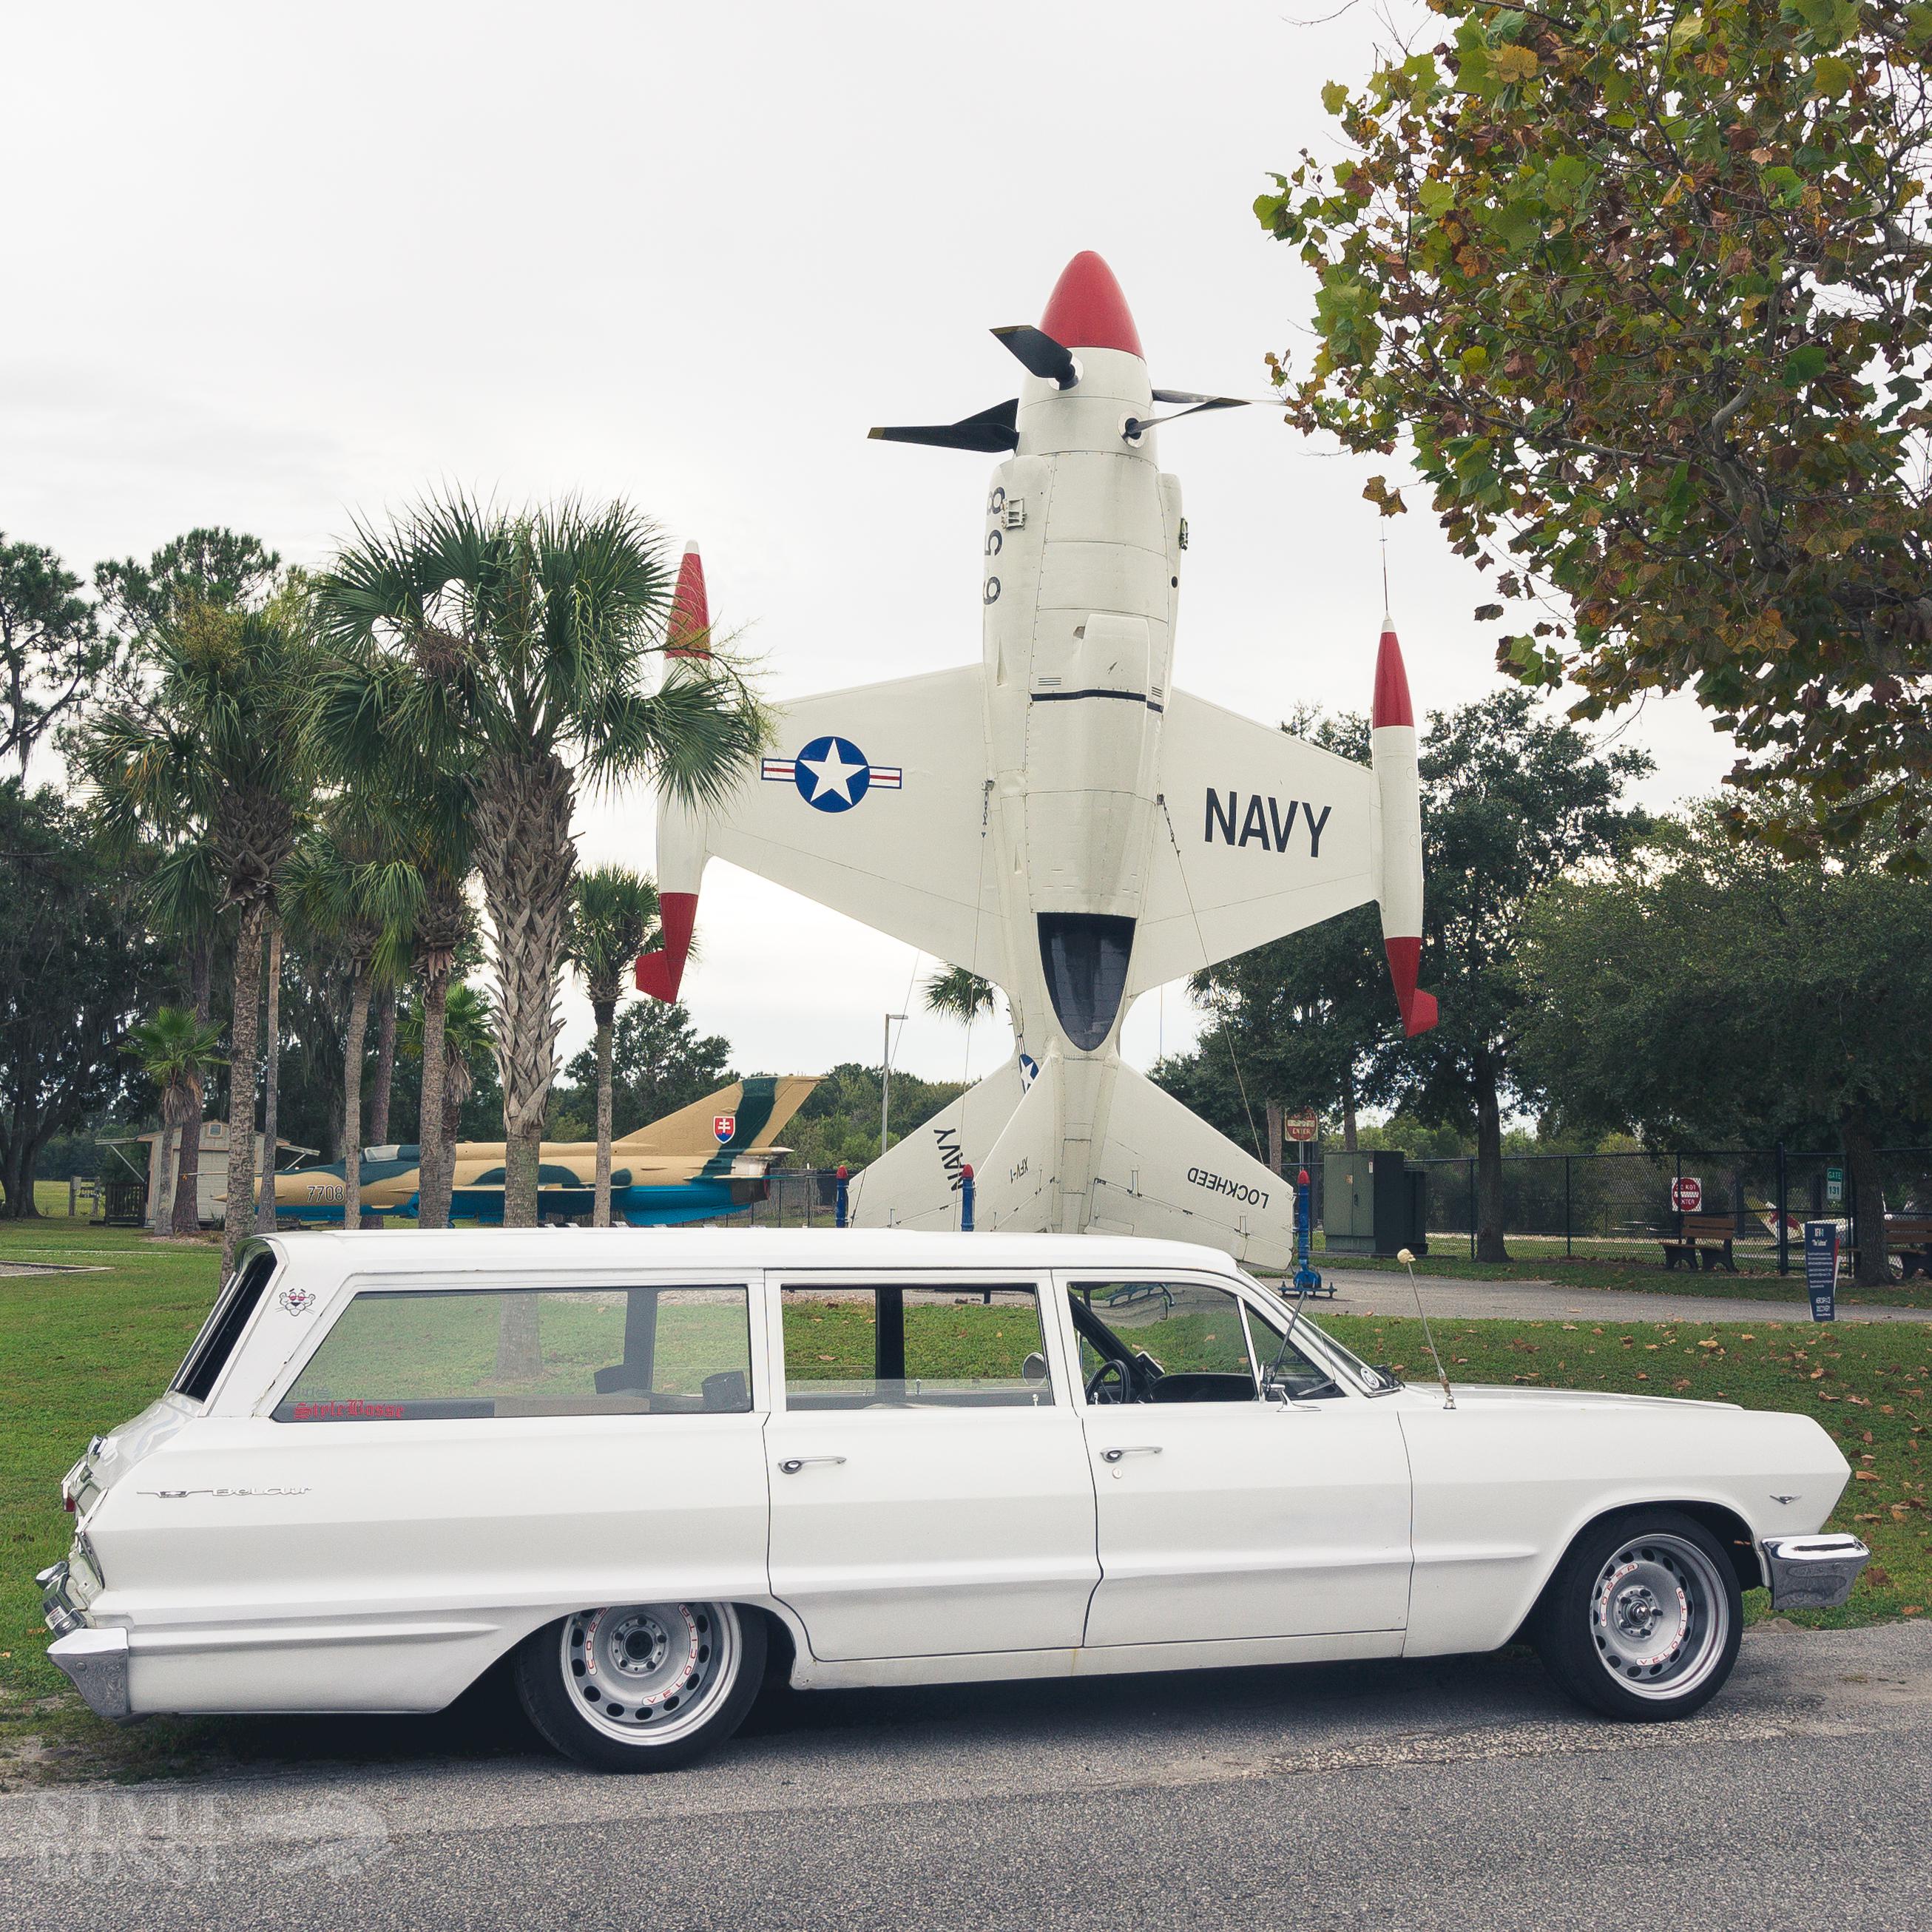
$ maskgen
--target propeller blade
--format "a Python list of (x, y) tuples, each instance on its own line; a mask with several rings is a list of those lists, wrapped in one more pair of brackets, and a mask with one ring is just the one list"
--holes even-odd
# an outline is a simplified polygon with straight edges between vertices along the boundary
[(1125, 434), (1130, 438), (1137, 438), (1145, 429), (1192, 414), (1250, 406), (1282, 406), (1280, 398), (1260, 399), (1206, 395), (1197, 393), (1158, 388), (1150, 392), (1155, 401), (1186, 405), (1166, 416), (1142, 419), (1130, 418)]
[(1078, 376), (1072, 352), (1042, 331), (1031, 326), (1018, 325), (992, 328), (991, 332), (1031, 374), (1055, 382), (1062, 390), (1074, 386)]
[(1193, 408), (1222, 409), (1243, 406), (1286, 406), (1283, 399), (1277, 396), (1268, 398), (1236, 398), (1156, 388), (1151, 392), (1153, 399), (1161, 403), (1186, 405)]
[(1018, 443), (1016, 423), (1018, 399), (1013, 398), (954, 424), (943, 425), (873, 428), (868, 434), (874, 439), (991, 453), (1013, 450)]

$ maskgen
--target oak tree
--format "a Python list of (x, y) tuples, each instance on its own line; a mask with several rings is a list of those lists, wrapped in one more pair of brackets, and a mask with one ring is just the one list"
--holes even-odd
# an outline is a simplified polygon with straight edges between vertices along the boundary
[[(1308, 154), (1256, 203), (1264, 226), (1298, 249), (1318, 278), (1312, 358), (1276, 365), (1292, 422), (1363, 452), (1408, 448), (1455, 549), (1498, 574), (1484, 620), (1526, 611), (1497, 646), (1501, 666), (1532, 685), (1580, 691), (1573, 716), (1593, 719), (1648, 692), (1690, 689), (1743, 750), (1730, 782), (1761, 797), (1753, 826), (1790, 850), (1851, 840), (1882, 817), (1894, 824), (1893, 868), (1922, 869), (1932, 855), (1932, 501), (1926, 385), (1932, 325), (1932, 235), (1924, 186), (1932, 153), (1932, 8), (1893, 0), (1563, 0), (1525, 8), (1428, 0), (1445, 32), (1432, 48), (1385, 54), (1362, 86), (1323, 90), (1352, 152), (1328, 163)], [(1367, 492), (1390, 514), (1406, 506), (1380, 477)]]

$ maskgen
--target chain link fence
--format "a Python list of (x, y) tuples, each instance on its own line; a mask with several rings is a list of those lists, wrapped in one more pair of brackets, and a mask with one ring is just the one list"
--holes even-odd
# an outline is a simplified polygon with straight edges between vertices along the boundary
[[(1801, 1273), (1803, 1220), (1842, 1220), (1857, 1240), (1848, 1163), (1843, 1153), (1773, 1149), (1505, 1156), (1503, 1161), (1503, 1232), (1515, 1252), (1656, 1260), (1662, 1242), (1678, 1234), (1681, 1217), (1673, 1203), (1673, 1185), (1691, 1179), (1700, 1184), (1699, 1214), (1727, 1217), (1738, 1267)], [(1451, 1254), (1464, 1242), (1473, 1255), (1477, 1234), (1476, 1163), (1473, 1157), (1412, 1160), (1428, 1175), (1431, 1250)], [(1932, 1148), (1883, 1150), (1880, 1156), (1888, 1215), (1932, 1213)]]
[[(1774, 1149), (1505, 1156), (1503, 1162), (1504, 1235), (1520, 1258), (1550, 1254), (1657, 1262), (1662, 1242), (1678, 1234), (1680, 1216), (1672, 1205), (1672, 1184), (1691, 1178), (1700, 1184), (1700, 1214), (1727, 1216), (1738, 1268), (1802, 1273), (1802, 1222), (1807, 1219), (1843, 1220), (1856, 1241), (1848, 1166), (1844, 1154)], [(718, 1226), (829, 1228), (834, 1223), (836, 1181), (832, 1169), (798, 1169), (772, 1173), (766, 1197), (718, 1220)], [(1473, 1255), (1477, 1234), (1474, 1158), (1411, 1160), (1429, 1178), (1428, 1224), (1432, 1252), (1454, 1255), (1463, 1246)], [(1885, 1150), (1880, 1156), (1888, 1214), (1932, 1214), (1932, 1148)], [(1316, 1222), (1321, 1224), (1323, 1145), (1308, 1150)]]

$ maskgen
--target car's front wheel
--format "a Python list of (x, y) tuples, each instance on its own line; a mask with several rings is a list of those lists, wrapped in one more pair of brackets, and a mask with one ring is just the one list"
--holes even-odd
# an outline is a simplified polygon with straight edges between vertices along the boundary
[(1542, 1600), (1532, 1634), (1550, 1676), (1571, 1696), (1599, 1712), (1622, 1719), (1654, 1721), (1684, 1717), (1702, 1707), (1726, 1682), (1736, 1660), (1742, 1625), (1741, 1592), (1731, 1558), (1708, 1529), (1683, 1511), (1658, 1509), (1630, 1513), (1582, 1532), (1566, 1554)]
[(765, 1670), (766, 1631), (761, 1616), (725, 1603), (677, 1603), (610, 1606), (578, 1612), (533, 1633), (518, 1653), (514, 1675), (521, 1702), (538, 1732), (558, 1751), (598, 1768), (625, 1771), (669, 1769), (688, 1762), (735, 1732), (757, 1694)]

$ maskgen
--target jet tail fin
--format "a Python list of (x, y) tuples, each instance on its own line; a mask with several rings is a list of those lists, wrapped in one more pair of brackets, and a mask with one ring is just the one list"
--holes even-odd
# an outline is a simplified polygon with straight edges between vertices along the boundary
[(1195, 1242), (1222, 1249), (1238, 1260), (1264, 1268), (1287, 1270), (1294, 1265), (1294, 1187), (1145, 1078), (1124, 1064), (1118, 1070), (1102, 1146), (1095, 1163), (1090, 1231)]
[[(972, 1164), (982, 1184), (977, 1201), (985, 1202), (983, 1183), (994, 1148), (1022, 1100), (1025, 1088), (1017, 1059), (1008, 1062), (952, 1102), (860, 1172), (850, 1183), (850, 1217), (854, 1226), (910, 1227), (934, 1231), (957, 1230), (960, 1226), (964, 1166)], [(991, 1226), (976, 1204), (976, 1226)]]
[(753, 1076), (726, 1086), (614, 1142), (614, 1153), (716, 1156), (769, 1149), (818, 1083), (816, 1076)]

